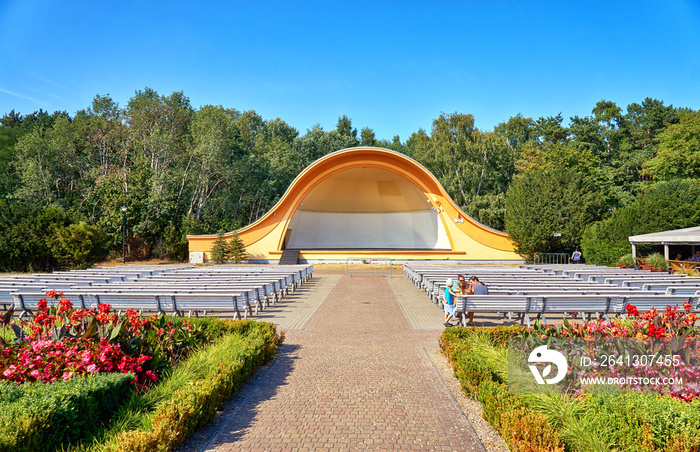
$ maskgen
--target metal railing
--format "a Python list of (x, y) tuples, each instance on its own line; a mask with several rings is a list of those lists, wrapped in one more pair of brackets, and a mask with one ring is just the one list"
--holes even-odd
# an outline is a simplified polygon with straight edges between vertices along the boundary
[(534, 256), (534, 264), (570, 264), (570, 255), (566, 253), (536, 253)]
[(371, 258), (346, 258), (346, 272), (350, 273), (350, 277), (352, 277), (353, 273), (388, 273), (390, 278), (392, 275), (392, 259), (388, 258), (380, 258), (373, 257)]

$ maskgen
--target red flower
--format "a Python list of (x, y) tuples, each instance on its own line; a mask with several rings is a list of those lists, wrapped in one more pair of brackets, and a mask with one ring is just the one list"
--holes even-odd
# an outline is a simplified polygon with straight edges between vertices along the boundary
[(61, 297), (60, 299), (59, 297), (59, 308), (57, 312), (58, 316), (59, 315), (63, 313), (72, 311), (73, 307), (72, 303), (66, 298)]
[(628, 304), (624, 307), (627, 311), (629, 316), (633, 316), (635, 317), (640, 316), (640, 314), (637, 308), (634, 306), (630, 304)]
[(664, 337), (665, 335), (665, 328), (663, 327), (657, 327), (652, 323), (650, 323), (648, 327), (648, 335), (651, 337)]

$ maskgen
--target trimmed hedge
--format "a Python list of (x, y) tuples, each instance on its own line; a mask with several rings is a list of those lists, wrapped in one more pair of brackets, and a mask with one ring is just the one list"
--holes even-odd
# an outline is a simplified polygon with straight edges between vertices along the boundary
[(142, 423), (151, 427), (141, 430), (128, 430), (117, 434), (104, 447), (104, 451), (169, 451), (180, 444), (199, 428), (207, 424), (214, 416), (219, 406), (233, 395), (240, 386), (261, 365), (272, 357), (282, 338), (277, 335), (274, 324), (249, 321), (231, 323), (233, 333), (227, 333), (215, 344), (185, 360), (174, 372), (184, 368), (185, 378), (178, 378), (179, 387), (173, 388), (168, 397), (157, 405), (154, 411), (146, 415), (150, 420)]
[[(507, 339), (521, 330), (520, 326), (507, 326), (477, 330), (472, 328), (456, 328), (446, 329), (440, 339), (440, 346), (452, 364), (454, 371), (466, 393), (482, 403), (482, 416), (501, 434), (511, 450), (533, 452), (564, 452), (565, 448), (558, 436), (556, 430), (551, 427), (543, 415), (530, 412), (519, 397), (509, 393), (504, 370), (493, 364), (493, 357), (484, 353), (488, 347), (495, 348), (507, 347)], [(483, 347), (486, 340), (487, 347)]]
[(671, 451), (676, 452), (700, 452), (700, 399), (687, 403), (663, 395), (651, 394), (609, 395), (595, 395), (564, 397), (556, 395), (533, 395), (521, 396), (509, 393), (505, 371), (508, 363), (496, 358), (507, 345), (507, 339), (519, 332), (520, 326), (475, 329), (463, 328), (446, 329), (440, 339), (441, 348), (452, 364), (455, 373), (467, 393), (482, 403), (484, 417), (502, 436), (512, 450), (534, 452), (557, 451), (621, 450), (639, 452)]
[(133, 391), (133, 374), (102, 374), (83, 378), (77, 378), (64, 382), (56, 382), (52, 384), (28, 383), (20, 385), (4, 382), (0, 383), (0, 451), (25, 451), (30, 452), (54, 450), (61, 445), (77, 440), (94, 431), (111, 417), (123, 402), (127, 400)]

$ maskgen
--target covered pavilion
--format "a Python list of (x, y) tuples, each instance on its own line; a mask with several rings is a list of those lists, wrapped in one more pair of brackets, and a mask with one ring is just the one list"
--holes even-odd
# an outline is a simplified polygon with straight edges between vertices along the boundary
[[(299, 250), (299, 259), (308, 262), (344, 261), (348, 258), (386, 258), (398, 260), (424, 260), (443, 259), (504, 262), (519, 262), (523, 259), (516, 254), (508, 235), (484, 225), (471, 218), (455, 204), (434, 175), (416, 161), (399, 152), (373, 147), (355, 147), (334, 152), (317, 160), (299, 174), (276, 205), (259, 220), (237, 231), (244, 244), (251, 261), (266, 262), (277, 261), (284, 250)], [(188, 235), (191, 262), (207, 261), (216, 235)], [(233, 236), (233, 231), (226, 234), (227, 239)]]
[(683, 262), (671, 259), (670, 250), (670, 246), (691, 246), (691, 255), (696, 253), (696, 246), (700, 245), (700, 226), (693, 227), (632, 236), (627, 237), (631, 244), (633, 257), (637, 260), (637, 245), (663, 245), (664, 251), (664, 258), (677, 266), (683, 266)]

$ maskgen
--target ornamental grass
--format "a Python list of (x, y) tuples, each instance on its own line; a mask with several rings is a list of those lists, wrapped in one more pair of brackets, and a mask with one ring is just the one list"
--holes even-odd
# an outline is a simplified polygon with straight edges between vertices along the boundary
[[(633, 306), (628, 306), (625, 315), (607, 321), (602, 319), (581, 323), (569, 323), (566, 319), (562, 325), (536, 325), (531, 328), (516, 326), (489, 328), (454, 328), (445, 330), (440, 339), (441, 349), (449, 360), (466, 394), (482, 403), (484, 417), (503, 437), (512, 451), (626, 451), (649, 452), (664, 451), (687, 452), (700, 450), (700, 389), (691, 382), (700, 381), (694, 367), (680, 370), (691, 383), (672, 395), (658, 393), (604, 394), (514, 394), (508, 388), (508, 338), (532, 335), (542, 340), (564, 338), (587, 340), (604, 338), (674, 340), (681, 338), (691, 341), (691, 356), (682, 358), (688, 362), (700, 360), (694, 340), (698, 337), (697, 319), (690, 304), (641, 313)], [(660, 368), (645, 368), (646, 376), (661, 372)]]

